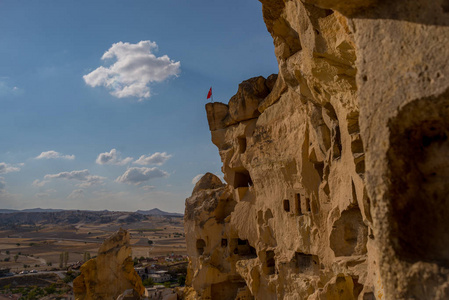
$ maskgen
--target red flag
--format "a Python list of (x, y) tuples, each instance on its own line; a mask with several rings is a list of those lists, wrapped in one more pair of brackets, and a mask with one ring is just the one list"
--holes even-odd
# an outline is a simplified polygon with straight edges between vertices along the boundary
[(211, 98), (212, 94), (212, 87), (211, 87), (207, 95), (207, 99)]

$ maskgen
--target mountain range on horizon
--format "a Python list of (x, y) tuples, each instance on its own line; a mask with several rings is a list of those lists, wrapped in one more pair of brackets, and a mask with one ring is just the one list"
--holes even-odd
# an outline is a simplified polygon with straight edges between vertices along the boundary
[[(66, 209), (62, 209), (40, 208), (32, 208), (30, 209), (24, 209), (20, 210), (12, 209), (0, 209), (0, 214), (11, 213), (28, 212), (32, 213), (41, 212), (52, 212), (73, 211), (77, 211), (100, 212), (106, 212), (109, 210), (102, 210), (98, 211), (94, 210), (86, 210)], [(154, 209), (146, 210), (137, 210), (135, 213), (152, 216), (174, 216), (181, 217), (184, 215), (180, 213), (165, 212), (157, 208), (152, 208)]]

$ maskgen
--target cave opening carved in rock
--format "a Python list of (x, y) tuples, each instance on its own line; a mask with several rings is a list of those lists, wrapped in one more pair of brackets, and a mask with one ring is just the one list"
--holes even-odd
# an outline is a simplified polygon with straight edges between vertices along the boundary
[(307, 273), (309, 274), (314, 273), (319, 271), (319, 260), (318, 256), (310, 254), (307, 254), (299, 252), (295, 252), (295, 257), (294, 257), (296, 265), (296, 269), (301, 273)]
[(245, 136), (241, 136), (243, 137), (238, 137), (237, 142), (238, 140), (238, 145), (239, 153), (245, 153), (247, 146), (247, 141)]
[(284, 211), (289, 212), (290, 212), (290, 201), (288, 199), (284, 199), (286, 200), (283, 200), (283, 207)]
[(270, 250), (265, 252), (264, 272), (267, 275), (271, 275), (275, 274), (275, 255), (274, 251)]
[(231, 239), (231, 243), (230, 246), (233, 251), (234, 254), (239, 256), (243, 259), (247, 259), (256, 258), (257, 254), (256, 249), (249, 244), (248, 240), (243, 240), (239, 238), (233, 238), (235, 239)]
[(220, 199), (217, 206), (215, 210), (215, 218), (217, 222), (218, 223), (223, 223), (224, 221), (234, 210), (236, 203), (231, 197), (231, 199), (227, 198), (229, 199)]
[(305, 197), (303, 201), (301, 203), (301, 207), (302, 211), (307, 212), (311, 212), (311, 202), (310, 198), (306, 197)]
[(368, 251), (366, 247), (368, 231), (367, 226), (363, 223), (363, 219), (360, 211), (358, 207), (354, 207), (347, 210), (343, 211), (339, 219), (334, 222), (332, 231), (330, 237), (330, 247), (334, 252), (336, 257), (343, 256), (361, 255), (366, 253)]
[(449, 91), (437, 98), (418, 99), (403, 107), (396, 117), (390, 120), (389, 124), (390, 134), (390, 148), (388, 152), (388, 158), (390, 178), (389, 198), (391, 206), (391, 240), (398, 241), (391, 244), (399, 257), (408, 261), (422, 261), (435, 262), (449, 268), (449, 158)]
[(234, 175), (233, 187), (236, 188), (245, 187), (249, 187), (253, 185), (253, 183), (249, 173), (247, 170), (243, 170), (241, 171), (236, 171)]
[(206, 245), (205, 241), (202, 239), (198, 239), (196, 242), (196, 247), (198, 255), (203, 255), (204, 251), (204, 249)]
[(228, 244), (228, 240), (225, 238), (224, 237), (221, 241), (221, 247), (225, 248), (225, 246), (226, 248)]

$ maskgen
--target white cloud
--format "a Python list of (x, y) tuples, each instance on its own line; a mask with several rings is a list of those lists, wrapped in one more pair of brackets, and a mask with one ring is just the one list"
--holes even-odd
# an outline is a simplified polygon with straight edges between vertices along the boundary
[(145, 185), (146, 186), (142, 186), (141, 188), (146, 191), (151, 191), (156, 189), (156, 188), (155, 186)]
[(194, 185), (205, 175), (203, 174), (199, 174), (195, 176), (192, 180), (192, 184)]
[(131, 157), (127, 157), (123, 159), (120, 158), (120, 152), (117, 152), (116, 149), (111, 149), (111, 151), (109, 152), (100, 153), (96, 159), (96, 163), (102, 165), (107, 164), (120, 165), (124, 165), (129, 163), (134, 159)]
[(7, 173), (20, 171), (20, 168), (11, 166), (12, 165), (7, 164), (3, 162), (1, 162), (0, 165), (0, 174), (5, 174)]
[(37, 156), (36, 159), (66, 159), (71, 160), (75, 159), (75, 155), (64, 155), (58, 152), (51, 150), (50, 151), (46, 151)]
[(104, 182), (105, 177), (97, 176), (88, 176), (90, 177), (86, 180), (77, 185), (77, 186), (85, 188), (90, 187), (96, 185), (102, 185)]
[(90, 175), (89, 171), (86, 169), (84, 170), (75, 171), (67, 172), (63, 172), (55, 174), (48, 174), (44, 176), (47, 181), (35, 181), (33, 185), (39, 186), (43, 186), (47, 182), (52, 179), (57, 179), (76, 180), (82, 182), (77, 186), (82, 187), (89, 187), (95, 185), (99, 185), (103, 183), (104, 177), (94, 175)]
[(87, 178), (90, 174), (88, 170), (86, 169), (84, 170), (75, 171), (67, 172), (63, 172), (55, 174), (48, 174), (43, 177), (46, 179), (61, 178), (70, 180), (74, 179), (82, 181), (87, 179)]
[(84, 190), (80, 189), (76, 189), (72, 191), (67, 197), (69, 199), (76, 199), (85, 198)]
[(153, 164), (157, 165), (161, 165), (165, 163), (168, 159), (172, 157), (172, 155), (169, 155), (165, 152), (159, 153), (161, 152), (156, 152), (156, 153), (146, 156), (144, 155), (140, 156), (140, 158), (133, 162), (134, 164), (147, 165)]
[(126, 170), (125, 173), (120, 176), (116, 180), (116, 182), (126, 183), (131, 184), (138, 185), (141, 183), (148, 181), (152, 179), (157, 178), (167, 177), (168, 173), (155, 167), (154, 168), (138, 167), (133, 167)]
[(92, 87), (101, 86), (107, 87), (112, 95), (119, 98), (128, 97), (149, 98), (151, 94), (149, 84), (155, 82), (161, 82), (171, 76), (177, 76), (180, 72), (180, 61), (176, 62), (172, 60), (166, 55), (157, 58), (151, 51), (157, 50), (157, 44), (148, 40), (133, 44), (120, 42), (113, 44), (109, 50), (105, 52), (101, 59), (103, 60), (112, 59), (116, 59), (115, 63), (108, 67), (101, 66), (83, 77), (87, 85)]
[(45, 185), (45, 184), (49, 182), (49, 181), (42, 180), (42, 181), (38, 179), (37, 179), (33, 181), (32, 185), (36, 187), (41, 187)]

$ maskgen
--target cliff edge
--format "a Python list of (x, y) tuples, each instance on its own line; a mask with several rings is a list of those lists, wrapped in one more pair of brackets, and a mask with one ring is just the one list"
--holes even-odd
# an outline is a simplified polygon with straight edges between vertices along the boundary
[(241, 83), (229, 103), (207, 103), (206, 110), (213, 143), (217, 146), (223, 163), (225, 185), (214, 175), (208, 174), (197, 184), (191, 197), (186, 200), (185, 228), (190, 264), (185, 298), (193, 299), (449, 299), (449, 257), (448, 253), (449, 187), (447, 181), (449, 145), (448, 137), (449, 77), (449, 3), (445, 0), (429, 1), (297, 0), (283, 1), (261, 0), (265, 24), (273, 38), (279, 69), (279, 75), (252, 78)]

